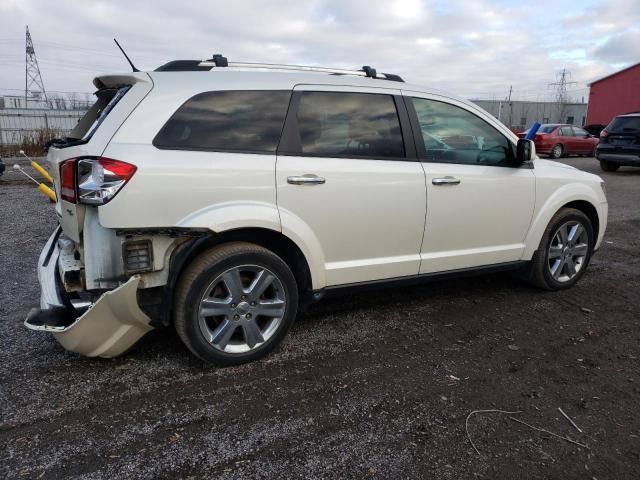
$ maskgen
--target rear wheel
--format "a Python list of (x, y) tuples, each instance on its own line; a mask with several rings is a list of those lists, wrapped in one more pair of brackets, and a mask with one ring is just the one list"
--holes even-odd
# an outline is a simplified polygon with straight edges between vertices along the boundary
[(562, 145), (563, 144), (555, 144), (551, 151), (551, 157), (555, 159), (557, 159), (561, 158), (564, 154), (564, 149)]
[(240, 364), (263, 357), (276, 348), (287, 332), (295, 318), (298, 305), (298, 291), (294, 275), (284, 261), (268, 249), (249, 243), (235, 242), (218, 246), (201, 254), (187, 268), (178, 281), (175, 296), (174, 323), (178, 334), (187, 347), (202, 360), (222, 366)]
[(532, 284), (538, 287), (549, 290), (561, 290), (571, 287), (584, 275), (590, 259), (595, 241), (594, 237), (593, 228), (589, 219), (584, 213), (576, 209), (563, 208), (553, 217), (544, 233), (537, 251), (530, 265), (529, 279)]
[(600, 166), (603, 171), (609, 172), (613, 172), (617, 171), (620, 167), (620, 165), (612, 163), (602, 160), (600, 160)]

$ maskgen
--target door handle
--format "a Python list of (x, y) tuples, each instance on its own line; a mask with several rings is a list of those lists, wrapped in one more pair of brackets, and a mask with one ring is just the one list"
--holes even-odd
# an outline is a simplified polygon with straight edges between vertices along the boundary
[(298, 176), (287, 176), (287, 183), (294, 185), (319, 185), (325, 183), (325, 178), (312, 174), (306, 174)]
[(432, 184), (438, 186), (440, 186), (445, 185), (443, 186), (452, 185), (457, 185), (461, 183), (461, 180), (457, 178), (450, 176), (444, 176), (446, 177), (437, 178), (433, 178), (432, 180)]

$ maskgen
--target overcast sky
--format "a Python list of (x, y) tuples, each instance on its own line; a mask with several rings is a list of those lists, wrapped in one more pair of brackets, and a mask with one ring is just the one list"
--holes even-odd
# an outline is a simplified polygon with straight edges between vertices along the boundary
[(554, 95), (549, 83), (555, 81), (557, 72), (566, 67), (577, 84), (568, 86), (569, 95), (578, 99), (587, 94), (587, 82), (640, 60), (640, 0), (569, 1), (561, 0), (465, 0), (235, 0), (231, 1), (119, 0), (102, 1), (42, 0), (0, 0), (0, 91), (24, 89), (25, 25), (29, 25), (46, 90), (91, 92), (91, 79), (99, 73), (129, 70), (111, 39), (116, 36), (140, 69), (152, 69), (169, 60), (181, 58), (202, 59), (220, 51), (232, 60), (305, 64), (353, 68), (371, 64), (380, 71), (400, 74), (409, 82), (434, 86), (470, 98), (504, 98), (513, 84), (514, 98), (533, 100)]

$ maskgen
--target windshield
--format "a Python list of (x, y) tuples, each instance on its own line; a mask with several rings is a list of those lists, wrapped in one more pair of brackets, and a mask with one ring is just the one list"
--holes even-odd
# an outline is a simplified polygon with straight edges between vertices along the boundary
[(614, 119), (606, 129), (610, 132), (633, 132), (640, 131), (640, 116), (635, 116), (625, 117), (621, 116)]

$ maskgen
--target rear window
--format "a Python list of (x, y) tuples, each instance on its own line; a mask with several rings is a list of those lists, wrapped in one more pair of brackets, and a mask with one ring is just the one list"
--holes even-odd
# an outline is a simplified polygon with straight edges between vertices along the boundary
[(291, 93), (290, 91), (217, 91), (198, 94), (187, 101), (175, 112), (154, 138), (153, 143), (157, 148), (247, 152), (256, 153), (275, 153), (279, 142)]
[(129, 85), (116, 88), (107, 88), (99, 90), (95, 93), (96, 101), (83, 117), (79, 121), (75, 127), (67, 137), (68, 140), (84, 141), (88, 141), (111, 111), (131, 87)]
[(538, 129), (537, 133), (550, 133), (558, 127), (555, 125), (543, 125)]
[(609, 125), (606, 129), (610, 132), (627, 132), (625, 131), (633, 132), (640, 131), (640, 116), (626, 117), (616, 117)]
[(297, 116), (302, 154), (319, 156), (336, 157), (401, 158), (406, 155), (395, 103), (391, 95), (341, 92), (304, 92), (301, 97)]

